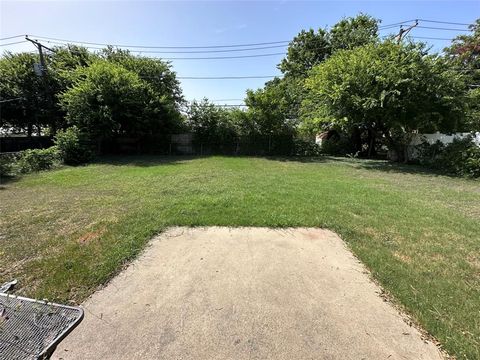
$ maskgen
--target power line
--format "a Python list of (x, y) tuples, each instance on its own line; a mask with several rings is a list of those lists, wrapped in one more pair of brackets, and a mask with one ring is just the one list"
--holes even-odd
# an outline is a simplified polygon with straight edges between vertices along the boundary
[(451, 38), (444, 38), (432, 37), (416, 36), (408, 36), (409, 38), (418, 39), (422, 39), (435, 40), (439, 40), (452, 41), (455, 39)]
[[(468, 26), (475, 25), (473, 24), (467, 23), (449, 22), (436, 20), (420, 19), (411, 19), (413, 20), (408, 20), (391, 24), (381, 26), (377, 29), (381, 30), (390, 29), (400, 25), (417, 21), (422, 22), (432, 23), (445, 24), (453, 25)], [(447, 29), (450, 30), (465, 31), (469, 31), (471, 30), (461, 29)]]
[[(34, 35), (29, 36), (45, 40), (50, 40), (46, 42), (59, 41), (63, 43), (75, 43), (91, 45), (106, 46), (124, 47), (129, 48), (162, 49), (195, 49), (218, 48), (245, 47), (252, 46), (256, 46), (278, 44), (286, 44), (290, 43), (290, 40), (285, 40), (270, 42), (253, 43), (241, 44), (217, 45), (195, 46), (158, 46), (136, 45), (114, 44), (80, 41), (64, 39)], [(387, 29), (399, 25), (414, 21), (415, 20), (409, 20), (400, 22), (397, 23), (384, 25), (379, 27), (379, 29)], [(244, 50), (236, 50), (239, 51), (246, 51)]]
[(176, 78), (178, 79), (182, 79), (199, 80), (214, 80), (235, 79), (255, 79), (272, 78), (277, 77), (274, 75), (270, 75), (272, 76), (230, 76), (210, 77), (193, 77), (189, 76), (185, 77), (180, 76)]
[(235, 56), (213, 57), (161, 57), (161, 59), (166, 60), (208, 60), (229, 59), (250, 58), (263, 57), (281, 55), (286, 55), (284, 54), (286, 53), (283, 52), (279, 53), (271, 53), (263, 54), (249, 55)]
[(466, 29), (450, 28), (436, 27), (424, 26), (420, 26), (419, 24), (418, 28), (429, 29), (441, 30), (450, 31), (457, 31), (470, 32), (471, 30)]
[(445, 24), (456, 25), (461, 25), (468, 26), (473, 25), (475, 24), (453, 22), (449, 22), (436, 20), (418, 19), (419, 21), (433, 23)]
[[(72, 40), (34, 35), (33, 36), (48, 42), (59, 41), (65, 43), (74, 43), (90, 45), (123, 47), (127, 48), (148, 49), (209, 49), (242, 48), (251, 46), (274, 45), (283, 44), (286, 46), (291, 41), (287, 40), (268, 42), (238, 44), (216, 45), (192, 46), (161, 46), (139, 45), (112, 44)], [(448, 22), (437, 20), (414, 19), (379, 26), (379, 30), (386, 30), (394, 28), (394, 27), (415, 21), (420, 21), (444, 24), (463, 25), (471, 25), (464, 23)], [(417, 26), (421, 28), (440, 30), (461, 31), (471, 31), (465, 29), (447, 28), (423, 26)], [(258, 50), (272, 48), (275, 46), (270, 47), (246, 49), (230, 49), (230, 51), (239, 51)], [(197, 53), (218, 52), (229, 52), (226, 50), (222, 50), (212, 51), (202, 50)], [(167, 51), (157, 53), (169, 53)], [(147, 52), (147, 49), (141, 52)], [(184, 53), (179, 51), (178, 51), (178, 53)], [(152, 50), (151, 53), (155, 53)], [(284, 47), (280, 45), (279, 47)]]
[(379, 30), (389, 29), (390, 28), (394, 28), (400, 25), (407, 24), (405, 23), (410, 23), (415, 21), (418, 19), (411, 19), (413, 20), (408, 20), (391, 24), (383, 25), (378, 27)]
[(17, 36), (13, 36), (2, 38), (0, 38), (0, 41), (12, 39), (20, 37), (24, 37), (26, 35), (15, 35)]
[(0, 44), (0, 47), (3, 46), (15, 45), (16, 44), (24, 43), (28, 42), (24, 40), (22, 41), (12, 42), (8, 43)]
[(222, 45), (195, 46), (150, 46), (136, 45), (114, 44), (100, 43), (81, 41), (77, 41), (57, 38), (45, 37), (34, 35), (29, 36), (35, 37), (41, 39), (51, 40), (72, 43), (78, 43), (91, 45), (108, 46), (122, 47), (133, 48), (141, 48), (164, 49), (194, 49), (217, 48), (244, 47), (253, 46), (269, 45), (285, 43), (291, 42), (288, 40), (269, 42), (254, 43), (244, 44)]
[[(246, 48), (236, 49), (212, 50), (197, 50), (189, 51), (167, 50), (158, 51), (154, 50), (135, 50), (125, 49), (131, 52), (138, 53), (156, 53), (160, 54), (165, 53), (167, 54), (170, 53), (174, 54), (179, 53), (215, 53), (234, 52), (251, 51), (267, 49), (278, 48), (286, 48), (287, 44), (283, 45), (277, 45), (261, 47)], [(69, 43), (59, 42), (58, 41), (42, 40), (43, 42), (59, 45), (65, 46), (70, 44)], [(88, 49), (92, 49), (101, 50), (105, 49), (104, 47), (82, 46)]]

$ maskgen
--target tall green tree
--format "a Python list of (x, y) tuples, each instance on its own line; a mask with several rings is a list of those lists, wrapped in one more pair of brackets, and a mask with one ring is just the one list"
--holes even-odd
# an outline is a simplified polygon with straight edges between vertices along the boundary
[(314, 66), (324, 61), (332, 54), (336, 51), (346, 49), (351, 49), (378, 41), (378, 28), (379, 20), (365, 14), (360, 14), (355, 17), (344, 18), (333, 26), (328, 32), (326, 29), (319, 29), (316, 31), (312, 29), (307, 30), (302, 30), (289, 44), (286, 57), (281, 62), (278, 67), (286, 77), (304, 78)]
[(380, 21), (366, 14), (361, 13), (355, 17), (344, 18), (333, 26), (329, 33), (330, 45), (333, 53), (338, 50), (351, 49), (373, 43), (378, 42), (378, 26)]
[(20, 100), (2, 103), (2, 114), (0, 127), (12, 127), (19, 131), (24, 131), (31, 135), (33, 129), (38, 131), (53, 130), (65, 126), (64, 119), (65, 114), (58, 104), (58, 95), (67, 89), (72, 83), (71, 75), (78, 66), (87, 67), (96, 56), (88, 52), (86, 48), (75, 46), (66, 47), (56, 47), (53, 52), (44, 53), (46, 64), (44, 76), (35, 71), (33, 67), (40, 63), (38, 55), (29, 53), (20, 53), (16, 54), (6, 53), (0, 60), (0, 72), (2, 80), (0, 84), (0, 97), (6, 100), (20, 97)]
[(119, 65), (105, 61), (98, 61), (85, 68), (76, 68), (76, 79), (70, 88), (60, 96), (62, 105), (67, 114), (67, 119), (70, 125), (76, 125), (79, 129), (97, 139), (113, 138), (118, 136), (139, 137), (146, 135), (162, 133), (170, 133), (178, 125), (179, 114), (167, 98), (159, 97), (150, 84), (140, 78), (138, 74)]
[(26, 131), (30, 136), (35, 128), (38, 130), (44, 126), (48, 125), (49, 120), (46, 116), (45, 110), (47, 105), (45, 86), (41, 77), (36, 74), (34, 70), (34, 65), (39, 62), (38, 56), (30, 53), (22, 53), (14, 54), (7, 51), (0, 60), (0, 99), (3, 101), (1, 105), (0, 127), (12, 128), (18, 131)]
[(471, 33), (466, 35), (462, 35), (455, 38), (450, 46), (445, 49), (446, 56), (451, 61), (452, 66), (455, 70), (464, 74), (466, 82), (467, 101), (468, 107), (465, 121), (464, 130), (471, 131), (480, 131), (480, 19), (478, 19), (470, 27)]
[(258, 134), (265, 135), (272, 135), (289, 134), (294, 132), (296, 118), (290, 118), (291, 99), (286, 91), (285, 87), (287, 83), (278, 78), (266, 83), (264, 89), (251, 90), (247, 90), (247, 94), (245, 102), (249, 109), (249, 115), (253, 120), (255, 129)]
[(308, 31), (302, 30), (289, 44), (286, 56), (277, 67), (287, 76), (296, 77), (306, 77), (311, 68), (317, 64), (325, 60), (331, 53), (331, 49), (328, 32), (323, 29), (319, 29), (316, 31), (309, 29)]
[(212, 103), (206, 97), (200, 101), (193, 101), (188, 108), (187, 121), (187, 126), (195, 135), (195, 140), (198, 145), (203, 147), (204, 151), (217, 151), (226, 152), (233, 150), (239, 135), (239, 125), (234, 122), (234, 118), (230, 116), (230, 110), (225, 109)]
[(357, 128), (364, 128), (373, 133), (381, 133), (385, 138), (390, 150), (395, 151), (399, 160), (408, 160), (408, 146), (415, 131), (423, 132), (437, 130), (445, 132), (456, 130), (463, 115), (464, 106), (463, 95), (463, 79), (461, 74), (449, 70), (449, 64), (443, 59), (435, 55), (428, 55), (422, 45), (408, 44), (397, 44), (391, 41), (380, 43), (374, 43), (348, 50), (338, 51), (323, 63), (315, 67), (306, 81), (308, 96), (303, 103), (303, 117), (309, 121), (315, 121), (328, 127), (338, 127), (350, 133)]
[(135, 73), (144, 81), (148, 83), (157, 95), (170, 103), (170, 105), (179, 110), (184, 103), (184, 99), (182, 94), (182, 90), (170, 63), (165, 62), (159, 59), (132, 55), (128, 50), (116, 49), (109, 47), (101, 51), (101, 56), (109, 62), (120, 65), (126, 69)]
[[(283, 104), (281, 109), (285, 112), (283, 119), (298, 119), (300, 106), (305, 94), (304, 81), (313, 67), (323, 62), (336, 51), (344, 49), (351, 49), (378, 41), (378, 28), (379, 20), (375, 19), (368, 15), (360, 14), (355, 17), (344, 18), (328, 31), (324, 29), (312, 30), (302, 30), (289, 44), (286, 56), (278, 66), (284, 75), (283, 80), (276, 79), (273, 84), (267, 83), (263, 92), (272, 93), (273, 89), (266, 89), (271, 86), (275, 87), (275, 96), (284, 98), (276, 101)], [(262, 102), (264, 108), (269, 106)], [(262, 113), (261, 109), (255, 110)], [(253, 107), (254, 102), (250, 101)], [(251, 97), (251, 93), (247, 97)]]

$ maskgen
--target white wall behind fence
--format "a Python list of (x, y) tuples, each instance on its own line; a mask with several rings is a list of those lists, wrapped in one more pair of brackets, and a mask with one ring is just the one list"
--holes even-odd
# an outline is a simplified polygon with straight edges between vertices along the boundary
[[(465, 138), (465, 137), (473, 134), (469, 133), (456, 133), (449, 135), (438, 132), (431, 134), (417, 134), (413, 139), (410, 145), (415, 146), (421, 144), (423, 140), (426, 140), (429, 144), (433, 144), (437, 141), (439, 141), (446, 145), (452, 142), (455, 138), (460, 139)], [(475, 132), (473, 141), (474, 141), (476, 145), (480, 147), (480, 132)]]

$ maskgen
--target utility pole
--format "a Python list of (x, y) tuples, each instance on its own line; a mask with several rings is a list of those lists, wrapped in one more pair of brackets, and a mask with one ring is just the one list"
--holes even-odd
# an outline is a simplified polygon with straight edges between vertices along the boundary
[(404, 29), (402, 24), (400, 27), (399, 34), (395, 37), (397, 37), (397, 43), (399, 44), (402, 40), (402, 38), (410, 32), (414, 27), (418, 26), (418, 20), (419, 19), (415, 20), (415, 24), (408, 27), (409, 28)]
[[(50, 89), (47, 78), (47, 67), (44, 56), (43, 49), (55, 52), (54, 50), (45, 46), (36, 40), (31, 39), (27, 36), (25, 36), (25, 39), (33, 44), (37, 49), (39, 53), (40, 65), (34, 63), (34, 70), (37, 75), (42, 77), (45, 89), (45, 96), (47, 100), (48, 104), (48, 110), (53, 110), (53, 103)], [(38, 121), (38, 113), (36, 110), (35, 115), (36, 124), (38, 131), (38, 135), (41, 136), (41, 128)], [(55, 121), (52, 121), (52, 131), (55, 135), (56, 130)], [(32, 129), (31, 128), (31, 124), (29, 124), (28, 135), (31, 136)], [(47, 113), (47, 117), (52, 115)]]
[(39, 53), (40, 63), (40, 71), (41, 75), (45, 77), (46, 75), (46, 71), (47, 69), (43, 52), (43, 48), (52, 52), (56, 52), (53, 50), (45, 46), (39, 42), (35, 40), (31, 39), (27, 36), (25, 36), (25, 39), (30, 42), (34, 44), (37, 48)]

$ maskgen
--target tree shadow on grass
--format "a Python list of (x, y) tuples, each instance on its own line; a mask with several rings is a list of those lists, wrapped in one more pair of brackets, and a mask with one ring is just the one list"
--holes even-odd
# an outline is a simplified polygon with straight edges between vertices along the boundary
[(129, 166), (146, 167), (166, 165), (179, 165), (189, 161), (217, 156), (242, 159), (251, 158), (265, 159), (271, 161), (318, 164), (327, 163), (348, 165), (357, 168), (374, 171), (379, 171), (389, 173), (408, 174), (426, 176), (457, 178), (460, 177), (437, 170), (414, 164), (407, 164), (391, 162), (387, 160), (378, 160), (328, 156), (303, 157), (299, 156), (282, 156), (226, 155), (113, 155), (111, 156), (101, 156), (94, 160), (91, 164), (104, 164), (118, 166)]
[(100, 156), (90, 163), (93, 164), (102, 164), (118, 166), (128, 166), (147, 167), (163, 165), (174, 165), (184, 163), (184, 162), (196, 159), (205, 158), (205, 156), (177, 155), (114, 155), (108, 156)]
[(20, 179), (20, 176), (15, 176), (11, 175), (5, 176), (7, 175), (1, 175), (0, 178), (0, 191), (2, 190), (6, 190), (6, 185), (16, 182)]
[(322, 163), (329, 162), (331, 157), (325, 156), (305, 157), (299, 156), (266, 156), (262, 158), (273, 161), (287, 162), (308, 163)]
[(462, 177), (447, 173), (438, 169), (434, 169), (423, 166), (416, 164), (412, 164), (396, 163), (384, 160), (377, 161), (371, 160), (365, 160), (367, 161), (358, 162), (357, 165), (360, 168), (368, 170), (379, 171), (390, 173), (407, 174), (424, 176), (435, 177), (462, 178)]
[(407, 174), (426, 176), (457, 178), (463, 178), (452, 174), (450, 174), (440, 170), (430, 168), (416, 164), (411, 164), (397, 163), (386, 160), (368, 159), (329, 156), (307, 157), (278, 157), (270, 156), (264, 158), (274, 161), (308, 163), (334, 163), (346, 165), (367, 170), (378, 171), (390, 173)]

